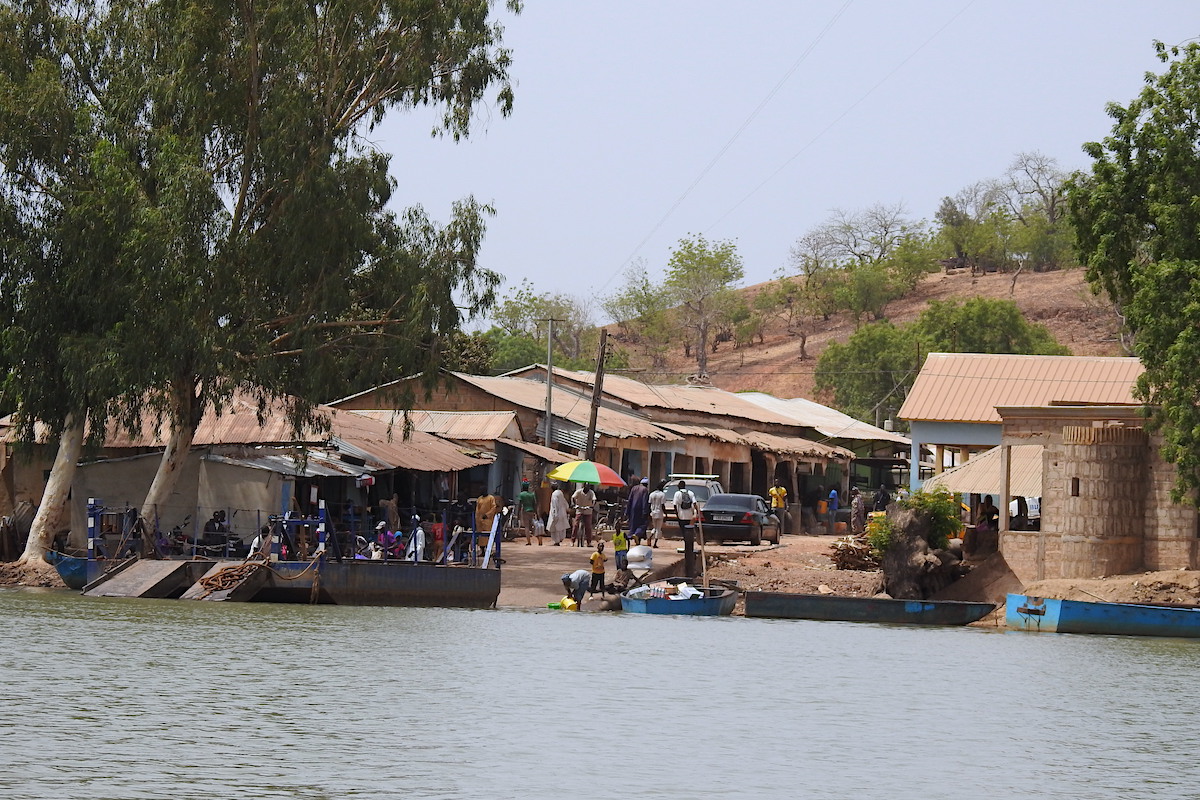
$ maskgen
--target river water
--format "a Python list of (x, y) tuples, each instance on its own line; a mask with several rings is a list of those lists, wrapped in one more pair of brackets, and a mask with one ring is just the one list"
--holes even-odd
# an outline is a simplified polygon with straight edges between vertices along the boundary
[(550, 612), (288, 606), (81, 598), (63, 590), (0, 589), (0, 798), (671, 798), (1134, 798), (1200, 797), (1200, 642), (959, 629), (918, 629), (842, 623), (688, 618)]

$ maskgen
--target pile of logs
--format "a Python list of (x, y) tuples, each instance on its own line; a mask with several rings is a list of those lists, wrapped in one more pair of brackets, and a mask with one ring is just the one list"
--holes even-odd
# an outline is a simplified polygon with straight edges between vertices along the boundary
[(878, 560), (874, 556), (865, 535), (849, 535), (835, 540), (831, 545), (830, 556), (836, 569), (843, 570), (873, 571), (879, 569), (880, 565)]

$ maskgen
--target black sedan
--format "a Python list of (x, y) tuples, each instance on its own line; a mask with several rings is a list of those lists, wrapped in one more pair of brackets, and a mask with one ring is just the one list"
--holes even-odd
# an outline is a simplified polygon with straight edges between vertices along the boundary
[(709, 497), (702, 510), (704, 541), (747, 541), (752, 545), (759, 545), (764, 540), (778, 544), (780, 535), (780, 520), (772, 513), (761, 496), (749, 494), (719, 493)]

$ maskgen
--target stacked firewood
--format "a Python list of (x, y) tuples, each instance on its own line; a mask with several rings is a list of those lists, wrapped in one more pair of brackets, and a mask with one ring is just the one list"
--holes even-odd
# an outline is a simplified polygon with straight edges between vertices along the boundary
[(880, 566), (879, 562), (874, 556), (865, 535), (849, 535), (835, 540), (831, 545), (830, 556), (836, 569), (866, 571), (877, 570)]

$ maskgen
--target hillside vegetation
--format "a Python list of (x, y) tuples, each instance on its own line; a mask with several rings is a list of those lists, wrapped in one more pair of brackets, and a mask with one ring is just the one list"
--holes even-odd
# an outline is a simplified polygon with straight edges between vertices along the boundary
[[(974, 297), (1014, 301), (1028, 321), (1043, 324), (1073, 355), (1126, 356), (1119, 337), (1120, 321), (1108, 300), (1094, 295), (1086, 283), (1083, 270), (1069, 269), (1045, 272), (1020, 273), (1014, 282), (1012, 273), (971, 274), (968, 270), (928, 274), (910, 293), (886, 306), (886, 318), (897, 325), (913, 322), (932, 300), (967, 300)], [(807, 339), (807, 359), (801, 361), (799, 338), (788, 334), (783, 321), (773, 321), (765, 329), (762, 342), (735, 348), (731, 342), (722, 343), (708, 358), (708, 375), (714, 386), (730, 391), (759, 390), (783, 397), (806, 397), (827, 403), (831, 398), (818, 395), (814, 388), (814, 373), (817, 360), (831, 342), (844, 342), (857, 330), (856, 322), (849, 313), (836, 314)], [(680, 382), (695, 371), (695, 359), (685, 357), (682, 344), (669, 353), (666, 372), (641, 371), (648, 362), (634, 345), (624, 344), (634, 371), (628, 374), (652, 382)], [(741, 290), (750, 300), (768, 284), (758, 284)]]

